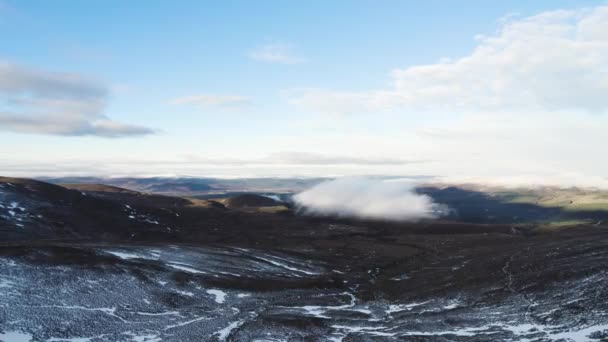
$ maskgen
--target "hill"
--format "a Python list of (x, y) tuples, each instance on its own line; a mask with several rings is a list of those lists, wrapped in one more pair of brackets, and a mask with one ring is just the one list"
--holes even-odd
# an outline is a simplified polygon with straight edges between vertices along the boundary
[(270, 207), (280, 205), (280, 203), (271, 198), (259, 195), (253, 194), (243, 194), (239, 195), (233, 196), (224, 200), (224, 204), (229, 208), (241, 208)]
[[(606, 336), (608, 302), (597, 299), (607, 297), (608, 266), (607, 226), (580, 224), (569, 229), (541, 232), (507, 223), (471, 223), (460, 221), (433, 221), (402, 223), (269, 214), (265, 212), (240, 210), (248, 206), (271, 203), (258, 197), (237, 198), (238, 209), (225, 208), (208, 201), (161, 195), (118, 191), (98, 186), (94, 191), (78, 190), (32, 180), (0, 178), (0, 318), (0, 341), (12, 332), (36, 341), (87, 339), (93, 341), (165, 340), (169, 341), (208, 340), (252, 341), (265, 339), (325, 341), (328, 336), (353, 340), (489, 341), (554, 340), (583, 337), (599, 341)], [(437, 195), (456, 200), (472, 196), (468, 203), (481, 203), (477, 194), (445, 189)]]
[(71, 189), (83, 191), (98, 192), (105, 192), (124, 193), (128, 193), (135, 194), (139, 192), (127, 189), (103, 184), (92, 184), (85, 183), (83, 184), (58, 184), (66, 188)]

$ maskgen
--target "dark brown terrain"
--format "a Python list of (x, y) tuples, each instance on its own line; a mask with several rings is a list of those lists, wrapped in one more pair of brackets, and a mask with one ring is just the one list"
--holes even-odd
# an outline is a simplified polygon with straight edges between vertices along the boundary
[(443, 341), (596, 341), (608, 339), (608, 228), (601, 224), (575, 226), (549, 231), (536, 229), (534, 223), (518, 224), (506, 221), (474, 223), (449, 219), (409, 223), (382, 222), (299, 216), (291, 212), (280, 214), (238, 209), (274, 205), (276, 201), (263, 197), (240, 197), (224, 202), (227, 206), (186, 198), (156, 195), (101, 185), (57, 185), (25, 179), (0, 178), (0, 303), (0, 336), (21, 336), (36, 341), (61, 341), (84, 337), (89, 341), (187, 341), (191, 340), (268, 341), (366, 341), (370, 340)]

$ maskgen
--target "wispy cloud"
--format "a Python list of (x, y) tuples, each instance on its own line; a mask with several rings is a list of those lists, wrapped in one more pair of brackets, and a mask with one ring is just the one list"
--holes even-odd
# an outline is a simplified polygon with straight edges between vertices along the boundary
[(293, 44), (277, 43), (271, 43), (259, 46), (248, 53), (248, 56), (253, 59), (259, 61), (271, 63), (286, 64), (296, 64), (305, 62), (305, 59), (297, 55), (295, 46)]
[(266, 163), (283, 164), (310, 165), (395, 165), (399, 165), (425, 162), (425, 160), (420, 160), (400, 158), (380, 157), (367, 157), (347, 155), (336, 155), (302, 152), (288, 151), (290, 152), (280, 152), (272, 154), (262, 161)]
[(252, 104), (252, 100), (248, 97), (238, 95), (216, 94), (199, 94), (195, 95), (192, 95), (176, 98), (171, 101), (172, 104), (177, 105), (188, 105), (200, 107), (208, 107), (212, 106), (221, 107), (228, 107), (248, 105)]
[(185, 157), (180, 163), (191, 164), (228, 165), (267, 165), (271, 166), (286, 165), (330, 166), (344, 165), (359, 166), (400, 165), (428, 162), (423, 160), (400, 158), (394, 158), (378, 156), (374, 157), (364, 156), (326, 154), (309, 152), (293, 151), (283, 151), (256, 158), (208, 158), (191, 155)]
[(76, 74), (51, 72), (0, 61), (0, 130), (24, 133), (75, 136), (121, 137), (145, 135), (155, 133), (152, 129), (142, 126), (126, 124), (112, 120), (104, 114), (108, 97), (107, 87), (101, 82)]
[(228, 175), (239, 177), (252, 177), (317, 175), (319, 169), (336, 171), (338, 175), (349, 170), (371, 169), (377, 166), (386, 167), (423, 163), (428, 161), (401, 158), (369, 157), (350, 155), (338, 155), (291, 151), (273, 153), (256, 157), (228, 156), (217, 156), (213, 157), (188, 154), (184, 155), (175, 155), (155, 158), (148, 156), (116, 156), (108, 157), (88, 156), (84, 158), (61, 158), (54, 156), (43, 156), (33, 159), (5, 151), (0, 150), (0, 174), (27, 177), (46, 175), (113, 175), (150, 176), (164, 174), (201, 176), (218, 175)]

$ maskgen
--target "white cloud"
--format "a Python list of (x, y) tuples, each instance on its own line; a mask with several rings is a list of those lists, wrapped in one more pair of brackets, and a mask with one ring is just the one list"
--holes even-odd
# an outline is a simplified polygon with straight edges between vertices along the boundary
[(47, 155), (32, 159), (24, 155), (10, 151), (0, 152), (0, 174), (31, 177), (51, 174), (58, 175), (124, 175), (140, 177), (162, 174), (172, 174), (205, 177), (211, 175), (220, 175), (234, 177), (263, 177), (347, 175), (365, 170), (371, 170), (372, 175), (378, 168), (397, 167), (410, 164), (419, 165), (428, 161), (400, 158), (390, 158), (378, 156), (367, 156), (289, 151), (257, 156), (250, 152), (246, 157), (221, 153), (214, 156), (191, 154), (174, 154), (162, 156), (134, 155), (127, 149), (124, 154), (106, 156), (62, 157), (55, 155)]
[(394, 108), (399, 99), (395, 92), (381, 91), (358, 92), (340, 91), (329, 91), (318, 88), (303, 88), (299, 89), (290, 89), (281, 93), (288, 98), (288, 104), (297, 105), (313, 111), (339, 116), (364, 112), (385, 111)]
[[(477, 37), (478, 45), (469, 55), (459, 58), (444, 59), (439, 63), (397, 69), (392, 72), (392, 87), (362, 91), (311, 89), (297, 89), (287, 93), (289, 102), (303, 107), (314, 113), (341, 114), (344, 125), (367, 120), (368, 126), (383, 133), (375, 136), (362, 127), (360, 135), (353, 134), (325, 144), (334, 149), (340, 144), (363, 154), (380, 152), (387, 156), (404, 155), (432, 162), (401, 168), (402, 172), (449, 176), (456, 180), (467, 177), (517, 183), (514, 179), (539, 180), (539, 184), (588, 185), (605, 186), (608, 172), (608, 160), (600, 157), (608, 128), (608, 5), (593, 8), (551, 11), (527, 18), (505, 17), (496, 34)], [(363, 143), (359, 142), (365, 134), (370, 138)], [(366, 113), (355, 117), (343, 114)]]
[[(179, 163), (186, 164), (229, 165), (262, 165), (275, 166), (298, 165), (321, 166), (333, 166), (342, 165), (365, 166), (400, 165), (426, 162), (424, 160), (420, 160), (400, 158), (395, 158), (376, 156), (363, 156), (339, 154), (328, 154), (297, 151), (283, 151), (256, 158), (232, 158), (228, 157), (218, 158), (210, 158), (193, 155), (186, 155)], [(175, 161), (170, 163), (176, 163)]]
[(193, 95), (181, 97), (172, 100), (171, 103), (177, 105), (190, 105), (194, 106), (201, 107), (217, 106), (222, 107), (239, 106), (248, 105), (252, 103), (251, 99), (247, 97), (237, 95), (215, 94), (200, 94), (196, 95)]
[(110, 120), (104, 113), (108, 95), (107, 87), (100, 83), (77, 74), (51, 72), (29, 68), (0, 61), (0, 130), (25, 133), (76, 136), (87, 135), (105, 137), (118, 137), (144, 135), (155, 132), (147, 127), (126, 124)]
[(413, 184), (406, 182), (392, 182), (378, 179), (359, 177), (347, 177), (322, 183), (315, 186), (294, 196), (295, 203), (306, 213), (316, 215), (334, 215), (344, 217), (357, 217), (367, 219), (373, 219), (403, 221), (412, 221), (436, 217), (447, 211), (445, 207), (434, 203), (430, 197), (415, 193)]
[(283, 152), (275, 153), (266, 158), (266, 163), (279, 164), (313, 165), (357, 165), (361, 166), (366, 165), (398, 165), (425, 162), (422, 160), (414, 160), (402, 158), (379, 157), (339, 155), (324, 154), (304, 152), (295, 152)]
[(404, 112), (428, 109), (473, 112), (489, 110), (502, 112), (527, 110), (544, 111), (569, 109), (603, 113), (608, 107), (608, 45), (608, 5), (595, 8), (568, 11), (562, 10), (547, 12), (534, 16), (515, 20), (507, 19), (496, 35), (477, 36), (479, 43), (469, 56), (433, 64), (413, 66), (392, 71), (393, 88), (363, 92), (334, 91), (318, 89), (300, 91), (291, 96), (290, 101), (321, 112), (344, 112), (394, 109)]
[(301, 63), (305, 61), (304, 59), (296, 55), (295, 50), (295, 46), (291, 44), (277, 43), (270, 43), (258, 47), (248, 53), (248, 56), (253, 59), (259, 61), (271, 63), (288, 64), (296, 64)]

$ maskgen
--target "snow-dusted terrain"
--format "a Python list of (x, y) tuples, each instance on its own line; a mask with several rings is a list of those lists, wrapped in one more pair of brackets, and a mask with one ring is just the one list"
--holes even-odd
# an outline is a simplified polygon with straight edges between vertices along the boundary
[(13, 179), (0, 183), (0, 341), (73, 341), (140, 341), (576, 341), (604, 341), (608, 340), (608, 229), (602, 225), (584, 226), (545, 233), (515, 229), (509, 225), (478, 225), (454, 222), (422, 222), (418, 224), (401, 224), (309, 218), (277, 214), (247, 213), (219, 208), (198, 207), (183, 199), (134, 193), (107, 193), (83, 192), (34, 181)]
[[(303, 341), (307, 336), (319, 341), (412, 339), (422, 340), (485, 341), (509, 340), (516, 341), (597, 341), (608, 336), (607, 273), (598, 273), (582, 279), (574, 279), (536, 294), (519, 293), (509, 272), (509, 265), (505, 265), (505, 286), (512, 292), (500, 301), (492, 300), (492, 292), (501, 290), (492, 287), (483, 292), (462, 291), (441, 297), (433, 296), (411, 300), (405, 294), (402, 299), (360, 298), (359, 284), (317, 262), (263, 252), (256, 249), (128, 246), (116, 247), (43, 248), (16, 256), (3, 256), (0, 261), (0, 340), (11, 341), (185, 341), (197, 336), (210, 341)], [(303, 288), (265, 289), (256, 282), (285, 281), (295, 283), (311, 279), (340, 276), (345, 285), (339, 289)], [(82, 263), (63, 259), (67, 257), (80, 259)]]

